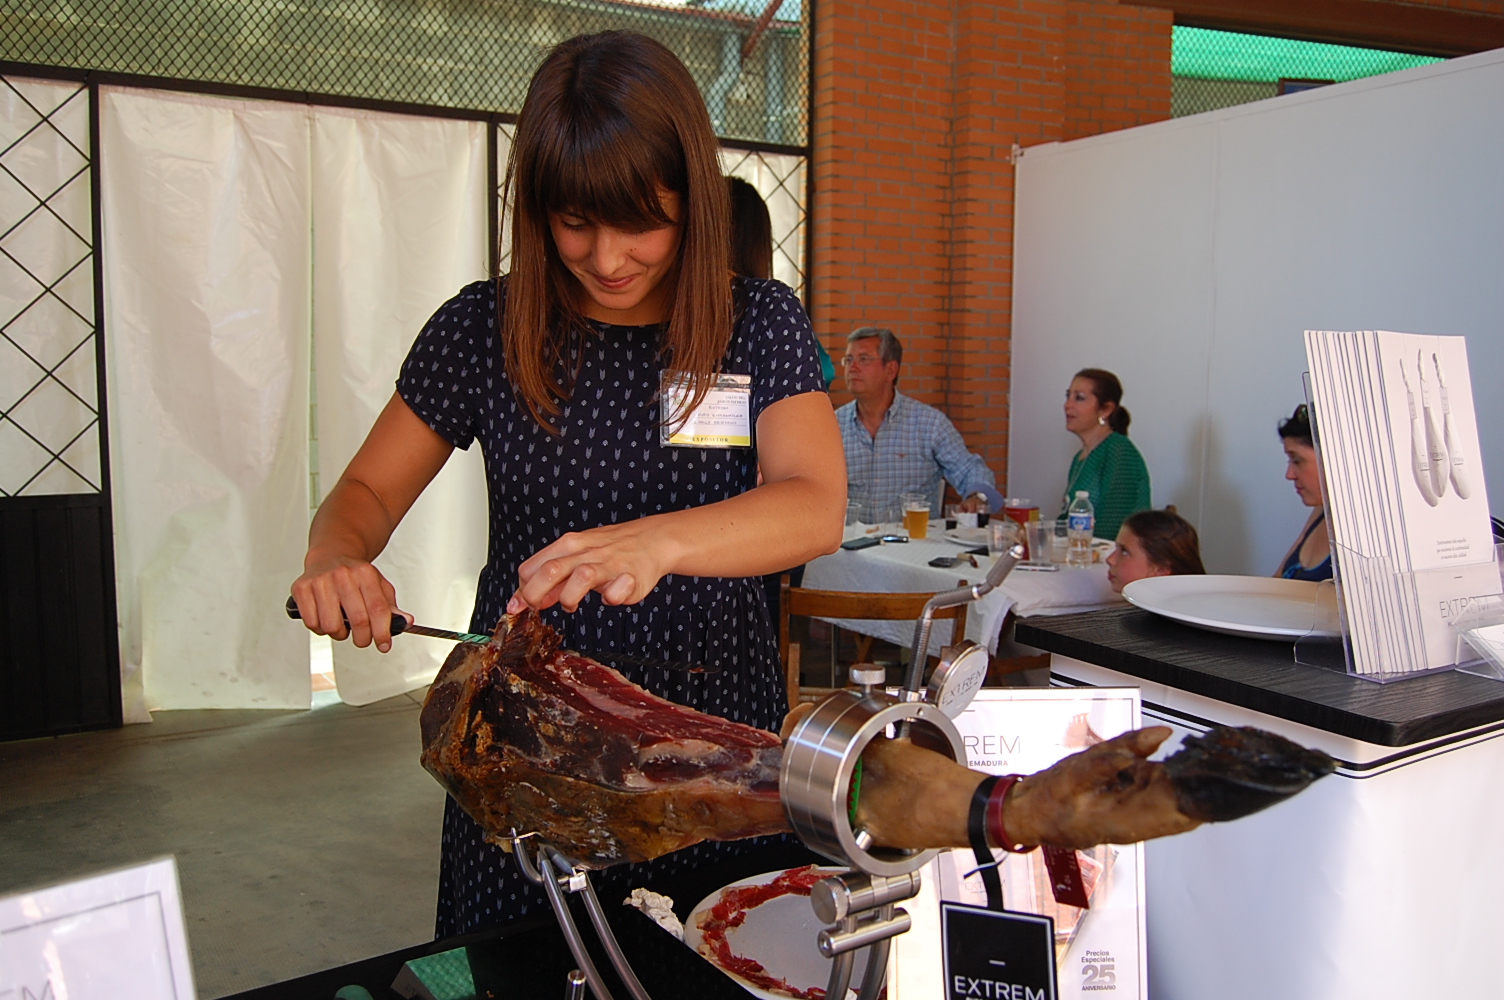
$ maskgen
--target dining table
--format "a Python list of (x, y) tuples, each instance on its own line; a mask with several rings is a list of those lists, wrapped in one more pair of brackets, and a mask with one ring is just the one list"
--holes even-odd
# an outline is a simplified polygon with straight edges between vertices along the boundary
[[(932, 521), (924, 538), (882, 543), (862, 549), (841, 549), (807, 563), (802, 583), (804, 588), (834, 591), (885, 593), (939, 592), (983, 581), (996, 558), (985, 553), (985, 529), (946, 529), (944, 521)], [(1067, 614), (1121, 606), (1126, 602), (1108, 584), (1103, 543), (1094, 547), (1097, 559), (1085, 567), (1051, 563), (1049, 568), (1018, 565), (997, 589), (969, 606), (965, 637), (996, 654), (1010, 614), (1018, 618)], [(827, 619), (836, 626), (909, 648), (914, 640), (914, 623), (902, 621)], [(939, 655), (941, 648), (952, 642), (949, 623), (937, 622), (930, 641), (929, 655)], [(930, 565), (937, 558), (969, 555), (973, 558), (946, 569)], [(872, 538), (895, 532), (880, 529), (870, 532)]]

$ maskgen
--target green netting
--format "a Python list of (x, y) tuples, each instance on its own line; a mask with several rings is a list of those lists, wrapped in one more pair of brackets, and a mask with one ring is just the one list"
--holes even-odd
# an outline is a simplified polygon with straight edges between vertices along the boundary
[(1172, 53), (1172, 73), (1177, 76), (1256, 82), (1277, 83), (1281, 78), (1316, 79), (1343, 82), (1439, 62), (1438, 58), (1372, 49), (1326, 44), (1265, 36), (1177, 26), (1173, 30)]
[(1440, 62), (1437, 58), (1373, 49), (1302, 41), (1266, 36), (1179, 26), (1173, 28), (1172, 55), (1172, 116), (1192, 114), (1276, 96), (1281, 80), (1312, 80), (1339, 83)]
[(97, 0), (69, 3), (0, 4), (0, 55), (15, 62), (489, 112), (516, 113), (533, 70), (552, 45), (578, 34), (616, 28), (638, 30), (665, 43), (683, 59), (699, 83), (721, 137), (802, 146), (807, 142), (807, 38), (800, 0), (785, 0), (744, 60), (742, 51), (766, 5), (755, 0), (624, 2), (612, 0)]

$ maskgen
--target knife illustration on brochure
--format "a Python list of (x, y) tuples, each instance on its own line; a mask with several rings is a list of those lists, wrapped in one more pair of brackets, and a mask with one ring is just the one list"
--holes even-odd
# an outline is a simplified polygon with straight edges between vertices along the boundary
[[(617, 663), (657, 668), (690, 673), (718, 673), (720, 668), (714, 665), (636, 656), (600, 651), (572, 650), (582, 655), (610, 664)], [(390, 629), (393, 636), (405, 633), (453, 641), (485, 644), (491, 642), (492, 636), (485, 634), (459, 632), (409, 623), (404, 615), (392, 614)], [(301, 621), (301, 615), (294, 599), (289, 597), (285, 606), (287, 617)], [(344, 623), (348, 629), (350, 625), (346, 616)]]

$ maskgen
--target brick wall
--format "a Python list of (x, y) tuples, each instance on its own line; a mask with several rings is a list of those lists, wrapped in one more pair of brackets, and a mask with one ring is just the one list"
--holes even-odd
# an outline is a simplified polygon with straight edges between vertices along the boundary
[[(902, 390), (945, 409), (973, 449), (984, 455), (1002, 480), (1006, 464), (1012, 257), (1012, 147), (1083, 136), (1170, 117), (1170, 13), (1094, 0), (824, 0), (817, 7), (814, 47), (815, 81), (812, 314), (818, 334), (838, 358), (848, 331), (858, 325), (891, 325), (906, 344)], [(836, 402), (848, 399), (838, 379)]]
[(1071, 0), (1067, 6), (1063, 139), (1071, 139), (1132, 126), (1168, 117), (1171, 98), (1171, 12), (1094, 0)]

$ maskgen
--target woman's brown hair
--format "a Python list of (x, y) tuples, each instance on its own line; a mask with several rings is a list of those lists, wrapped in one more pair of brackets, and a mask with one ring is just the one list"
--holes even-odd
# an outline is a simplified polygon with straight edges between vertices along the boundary
[(611, 31), (570, 39), (555, 47), (534, 76), (518, 120), (502, 200), (512, 202), (511, 269), (506, 281), (502, 344), (507, 374), (534, 418), (550, 431), (578, 371), (567, 364), (569, 338), (588, 333), (582, 307), (587, 294), (559, 257), (548, 226), (551, 212), (568, 212), (593, 223), (627, 231), (645, 231), (673, 224), (660, 199), (660, 187), (681, 197), (679, 260), (663, 281), (675, 283), (659, 352), (666, 366), (688, 377), (690, 391), (683, 412), (698, 404), (712, 384), (732, 332), (732, 296), (729, 266), (730, 225), (727, 192), (717, 157), (718, 145), (697, 86), (679, 59), (659, 42), (633, 32)]
[(1093, 385), (1093, 393), (1097, 398), (1099, 403), (1112, 403), (1115, 407), (1105, 420), (1112, 431), (1126, 436), (1132, 418), (1126, 409), (1121, 404), (1123, 390), (1120, 380), (1111, 371), (1095, 368), (1085, 368), (1075, 374), (1074, 378), (1088, 380)]
[(1199, 537), (1194, 526), (1174, 512), (1163, 510), (1144, 510), (1131, 515), (1123, 521), (1122, 528), (1129, 530), (1138, 540), (1149, 561), (1168, 570), (1171, 575), (1193, 575), (1206, 573), (1199, 551)]
[(770, 213), (765, 202), (752, 184), (739, 177), (726, 177), (731, 213), (731, 266), (734, 273), (760, 279), (772, 279), (773, 247)]

